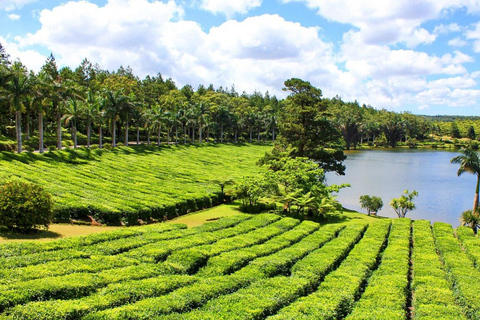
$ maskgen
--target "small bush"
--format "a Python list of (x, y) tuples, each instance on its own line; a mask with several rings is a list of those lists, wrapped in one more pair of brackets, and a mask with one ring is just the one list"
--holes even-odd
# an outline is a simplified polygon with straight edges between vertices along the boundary
[(22, 232), (27, 232), (34, 228), (41, 227), (48, 229), (53, 217), (53, 201), (51, 195), (38, 185), (31, 183), (14, 181), (6, 183), (0, 187), (0, 225), (7, 227), (10, 229), (16, 229)]

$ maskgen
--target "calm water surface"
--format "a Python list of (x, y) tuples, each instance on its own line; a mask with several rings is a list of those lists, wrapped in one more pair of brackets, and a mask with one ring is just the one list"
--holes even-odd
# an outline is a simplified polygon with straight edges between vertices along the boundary
[(327, 184), (335, 184), (348, 183), (352, 186), (341, 190), (338, 194), (338, 199), (344, 207), (361, 212), (367, 212), (359, 205), (359, 196), (365, 194), (378, 196), (382, 198), (384, 206), (379, 215), (390, 217), (398, 217), (389, 204), (391, 199), (399, 197), (405, 189), (418, 191), (419, 195), (415, 200), (416, 209), (407, 213), (407, 217), (414, 219), (427, 219), (433, 222), (438, 221), (450, 223), (455, 227), (460, 224), (459, 219), (461, 212), (472, 208), (475, 190), (476, 176), (466, 173), (459, 177), (457, 176), (458, 164), (451, 164), (450, 160), (460, 153), (455, 151), (416, 150), (409, 149), (405, 150), (375, 150), (346, 152), (347, 158), (344, 163), (347, 167), (345, 176), (339, 176), (333, 173), (327, 173)]

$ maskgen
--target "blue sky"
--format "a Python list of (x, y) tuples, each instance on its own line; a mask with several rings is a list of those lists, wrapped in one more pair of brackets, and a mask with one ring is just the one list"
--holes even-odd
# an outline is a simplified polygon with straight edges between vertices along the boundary
[(196, 88), (199, 84), (229, 87), (234, 85), (237, 91), (251, 93), (255, 90), (283, 97), (282, 87), (285, 80), (294, 77), (306, 80), (322, 90), (325, 97), (339, 96), (346, 101), (356, 100), (360, 103), (395, 111), (409, 111), (416, 114), (480, 115), (480, 0), (195, 0), (191, 1), (103, 0), (68, 1), (46, 0), (0, 0), (0, 41), (12, 58), (19, 59), (32, 70), (38, 71), (49, 54), (53, 53), (59, 65), (74, 68), (85, 58), (105, 69), (116, 70), (120, 65), (132, 67), (134, 73), (142, 77), (159, 73), (174, 80), (179, 87), (189, 83)]

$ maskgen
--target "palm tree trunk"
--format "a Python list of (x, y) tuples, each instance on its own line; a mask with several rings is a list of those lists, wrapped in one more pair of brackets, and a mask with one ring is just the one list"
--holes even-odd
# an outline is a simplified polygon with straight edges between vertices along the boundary
[(221, 143), (223, 143), (224, 137), (223, 126), (223, 122), (221, 125)]
[(116, 122), (114, 119), (112, 122), (112, 147), (116, 147)]
[(129, 142), (128, 130), (129, 126), (128, 125), (128, 121), (126, 122), (125, 131), (125, 146), (128, 146)]
[(57, 114), (57, 120), (56, 118), (57, 124), (57, 147), (59, 150), (62, 149), (62, 130), (61, 121), (61, 115), (58, 111)]
[(29, 141), (30, 139), (30, 116), (28, 113), (26, 116), (26, 141)]
[(178, 127), (176, 124), (175, 131), (175, 143), (177, 146), (178, 142)]
[(44, 139), (43, 120), (43, 112), (39, 112), (38, 115), (39, 134), (39, 151), (40, 153), (44, 153)]
[(202, 125), (200, 122), (199, 129), (199, 143), (202, 143)]
[(103, 129), (101, 125), (99, 128), (99, 148), (103, 148)]
[(22, 144), (21, 125), (21, 111), (19, 110), (18, 109), (15, 113), (16, 130), (17, 148), (17, 152), (20, 153), (22, 152)]
[(147, 130), (147, 144), (150, 145), (150, 130)]
[(250, 129), (249, 143), (252, 143), (252, 135), (253, 129), (251, 126)]
[(140, 135), (140, 129), (137, 125), (137, 132), (136, 136), (137, 136), (136, 140), (136, 144), (139, 145)]
[(157, 133), (157, 145), (160, 146), (161, 144), (161, 127), (159, 127)]
[(88, 117), (87, 122), (87, 147), (90, 148), (91, 142), (91, 119), (92, 118)]
[(74, 148), (77, 148), (77, 130), (76, 125), (75, 123), (72, 129), (74, 144)]
[(186, 144), (187, 140), (187, 126), (188, 125), (184, 124), (184, 144)]

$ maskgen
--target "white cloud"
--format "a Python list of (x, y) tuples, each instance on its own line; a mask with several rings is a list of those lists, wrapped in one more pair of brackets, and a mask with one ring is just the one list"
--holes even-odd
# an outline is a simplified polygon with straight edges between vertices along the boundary
[(433, 32), (436, 34), (447, 34), (457, 32), (461, 32), (463, 28), (456, 23), (451, 23), (447, 25), (441, 24), (435, 27)]
[(12, 61), (19, 60), (29, 68), (33, 70), (39, 70), (44, 63), (47, 58), (34, 50), (26, 50), (19, 46), (17, 42), (13, 42), (0, 36), (0, 42), (5, 49), (5, 51), (9, 54)]
[[(44, 63), (45, 57), (32, 55), (31, 46), (42, 46), (55, 55), (59, 64), (76, 68), (85, 57), (105, 69), (115, 70), (121, 65), (130, 65), (139, 77), (161, 73), (166, 77), (172, 77), (179, 86), (190, 83), (194, 88), (200, 84), (229, 87), (234, 84), (237, 90), (249, 92), (260, 90), (283, 96), (281, 89), (285, 80), (294, 77), (305, 79), (321, 89), (326, 97), (339, 95), (346, 100), (354, 100), (381, 108), (404, 110), (406, 105), (414, 106), (455, 105), (477, 99), (475, 87), (477, 74), (470, 74), (462, 64), (473, 62), (473, 57), (458, 51), (438, 57), (414, 50), (417, 44), (434, 42), (437, 33), (423, 29), (420, 22), (438, 15), (438, 7), (413, 3), (411, 7), (423, 9), (417, 12), (407, 7), (405, 1), (395, 5), (399, 11), (393, 16), (389, 6), (380, 1), (374, 6), (360, 0), (360, 13), (345, 5), (359, 6), (352, 0), (343, 0), (346, 17), (336, 16), (336, 20), (351, 19), (356, 27), (345, 34), (338, 52), (334, 45), (321, 39), (318, 27), (305, 27), (298, 23), (287, 21), (278, 15), (265, 15), (248, 18), (242, 21), (230, 20), (205, 32), (197, 22), (184, 20), (183, 8), (174, 2), (153, 2), (146, 0), (109, 0), (103, 7), (86, 1), (68, 2), (53, 9), (40, 11), (39, 18), (42, 27), (36, 32), (6, 46), (9, 53), (14, 50), (29, 67), (36, 70)], [(332, 0), (325, 0), (325, 5), (333, 8)], [(399, 49), (398, 43), (405, 43), (408, 49)], [(368, 13), (374, 20), (371, 26), (367, 18)], [(456, 29), (451, 24), (444, 29)], [(457, 98), (463, 92), (466, 98)]]
[(460, 38), (456, 37), (458, 38), (454, 38), (448, 41), (448, 45), (454, 47), (463, 47), (469, 44), (464, 40)]
[(237, 13), (244, 14), (253, 9), (261, 6), (263, 0), (237, 0), (233, 1), (217, 0), (200, 0), (200, 7), (205, 10), (211, 12), (215, 14), (222, 14), (229, 18), (233, 16)]
[(0, 3), (0, 11), (4, 10), (5, 11), (11, 11), (22, 8), (25, 5), (34, 2), (38, 1), (36, 0), (1, 0)]
[(20, 19), (20, 15), (14, 14), (8, 14), (8, 18), (12, 20), (18, 20)]

